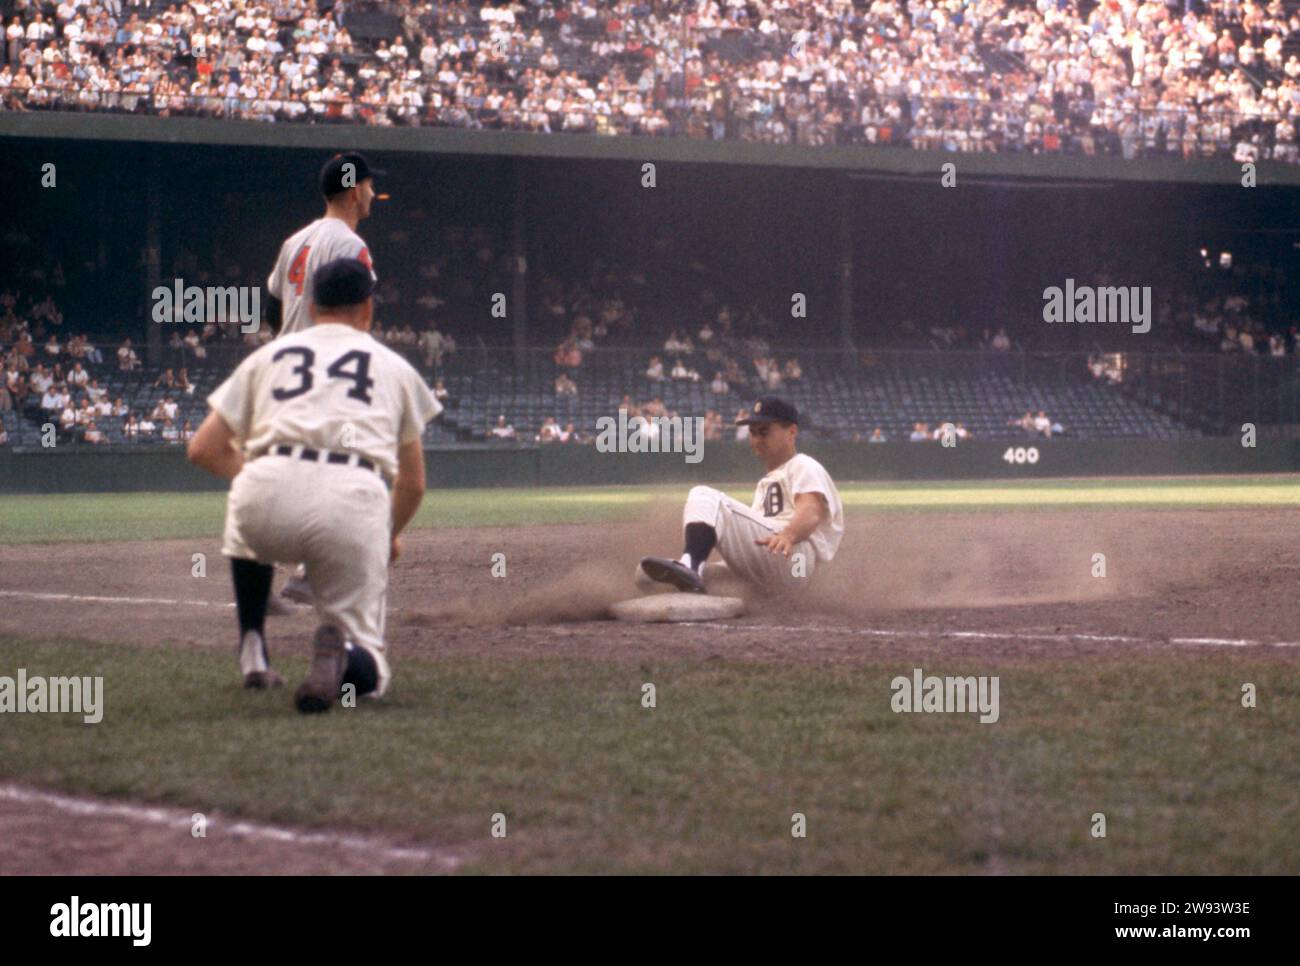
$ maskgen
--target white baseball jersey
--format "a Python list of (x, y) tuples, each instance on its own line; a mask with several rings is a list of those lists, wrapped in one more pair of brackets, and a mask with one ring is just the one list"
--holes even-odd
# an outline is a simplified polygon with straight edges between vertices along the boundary
[(356, 258), (362, 261), (376, 278), (367, 245), (361, 237), (338, 218), (322, 217), (290, 236), (282, 245), (275, 265), (267, 281), (268, 292), (283, 303), (280, 337), (311, 327), (312, 323), (308, 310), (311, 295), (310, 282), (318, 268), (338, 258)]
[(426, 424), (444, 409), (409, 362), (364, 332), (342, 323), (323, 323), (280, 338), (254, 351), (208, 398), (211, 407), (219, 412), (244, 446), (246, 455), (256, 456), (276, 444), (300, 444), (318, 449), (357, 454), (374, 462), (390, 480), (396, 474), (398, 446), (420, 437)]
[(835, 555), (844, 531), (842, 504), (834, 483), (825, 469), (818, 461), (803, 453), (798, 453), (788, 461), (766, 475), (757, 484), (752, 509), (770, 522), (784, 527), (795, 515), (794, 496), (805, 493), (819, 493), (825, 498), (829, 514), (809, 538), (819, 561), (828, 563)]
[[(308, 570), (319, 620), (341, 626), (349, 642), (372, 653), (379, 669), (378, 696), (386, 691), (391, 674), (385, 654), (386, 596), (391, 536), (391, 498), (379, 476), (364, 466), (301, 458), (300, 447), (365, 457), (390, 478), (397, 472), (398, 445), (418, 439), (426, 423), (443, 409), (411, 364), (364, 332), (340, 323), (325, 322), (275, 340), (253, 352), (209, 398), (212, 408), (228, 423), (251, 459), (234, 479), (229, 495), (222, 550), (225, 556), (267, 563), (304, 563)], [(287, 455), (265, 452), (270, 446), (298, 446)]]

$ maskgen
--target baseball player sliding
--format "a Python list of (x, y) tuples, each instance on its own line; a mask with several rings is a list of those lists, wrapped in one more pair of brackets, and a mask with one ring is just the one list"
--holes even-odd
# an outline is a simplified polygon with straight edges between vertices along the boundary
[[(411, 364), (371, 337), (374, 278), (368, 264), (345, 257), (322, 265), (309, 286), (311, 326), (271, 342), (250, 355), (209, 398), (212, 410), (187, 448), (190, 461), (231, 482), (222, 551), (231, 561), (240, 637), (239, 663), (245, 687), (264, 688), (283, 683), (269, 664), (264, 628), (274, 562), (304, 562), (310, 571), (318, 619), (309, 674), (295, 693), (300, 712), (326, 711), (339, 698), (343, 685), (353, 684), (356, 695), (383, 696), (390, 682), (384, 635), (388, 567), (401, 553), (400, 534), (420, 505), (426, 487), (421, 437), (425, 424), (443, 409)], [(391, 498), (384, 484), (392, 480)]]
[(763, 396), (736, 424), (748, 426), (750, 446), (767, 471), (757, 486), (751, 508), (712, 488), (698, 485), (690, 490), (683, 514), (685, 551), (680, 560), (658, 557), (642, 558), (636, 580), (644, 588), (652, 582), (666, 583), (684, 592), (704, 593), (706, 573), (711, 581), (720, 565), (703, 566), (716, 546), (727, 571), (756, 587), (773, 594), (791, 593), (807, 586), (817, 568), (828, 564), (835, 556), (843, 534), (842, 505), (834, 482), (819, 461), (797, 452), (798, 412), (793, 404), (774, 396)]
[[(319, 184), (326, 206), (324, 215), (293, 234), (282, 245), (266, 286), (269, 294), (268, 321), (279, 337), (299, 332), (311, 325), (307, 282), (324, 264), (339, 258), (359, 258), (374, 276), (373, 264), (367, 244), (356, 232), (359, 223), (368, 217), (375, 197), (374, 177), (386, 173), (373, 168), (361, 153), (339, 153), (327, 160), (320, 171)], [(312, 591), (305, 570), (301, 568), (286, 583), (281, 592), (283, 597), (301, 603), (311, 603)], [(292, 608), (272, 600), (271, 610), (274, 615), (291, 612)]]

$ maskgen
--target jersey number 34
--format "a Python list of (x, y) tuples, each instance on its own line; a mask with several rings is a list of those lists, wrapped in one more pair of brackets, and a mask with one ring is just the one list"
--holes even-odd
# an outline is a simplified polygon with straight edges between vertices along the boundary
[[(347, 392), (347, 396), (369, 405), (373, 401), (369, 390), (375, 385), (369, 374), (371, 354), (361, 350), (351, 350), (334, 361), (325, 371), (327, 377), (352, 381), (353, 385)], [(273, 363), (289, 355), (299, 356), (299, 362), (290, 372), (298, 378), (298, 384), (290, 387), (275, 387), (272, 391), (273, 398), (281, 402), (305, 394), (313, 388), (314, 376), (315, 352), (309, 348), (300, 346), (287, 346), (277, 351), (272, 357)]]

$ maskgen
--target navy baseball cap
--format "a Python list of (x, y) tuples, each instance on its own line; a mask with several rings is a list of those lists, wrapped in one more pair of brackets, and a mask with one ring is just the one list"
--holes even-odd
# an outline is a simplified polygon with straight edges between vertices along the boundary
[[(322, 167), (320, 174), (320, 190), (326, 198), (332, 197), (360, 184), (368, 178), (387, 173), (372, 167), (364, 156), (357, 152), (346, 152), (335, 155), (327, 160)], [(348, 170), (347, 165), (353, 166)], [(345, 184), (345, 177), (349, 183)]]
[(374, 279), (369, 268), (357, 258), (338, 258), (318, 268), (312, 279), (312, 302), (319, 307), (345, 307), (363, 304), (371, 295), (374, 288)]
[(743, 417), (736, 419), (736, 425), (748, 425), (761, 423), (784, 422), (798, 424), (798, 411), (794, 405), (776, 396), (768, 395), (759, 398), (750, 408), (749, 412)]

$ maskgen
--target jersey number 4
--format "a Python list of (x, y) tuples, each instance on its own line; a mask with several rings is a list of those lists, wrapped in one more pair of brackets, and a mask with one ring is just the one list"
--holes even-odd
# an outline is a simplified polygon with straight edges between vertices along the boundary
[[(375, 383), (369, 376), (371, 354), (361, 350), (351, 350), (334, 361), (325, 371), (327, 377), (350, 380), (353, 384), (346, 395), (368, 405), (373, 401), (369, 391)], [(314, 384), (313, 367), (315, 363), (315, 354), (310, 348), (299, 346), (287, 346), (277, 351), (272, 357), (273, 363), (289, 355), (299, 356), (299, 362), (290, 372), (299, 379), (298, 385), (287, 388), (277, 387), (272, 390), (273, 398), (279, 401), (291, 399), (310, 391)]]
[(293, 284), (295, 295), (302, 296), (306, 277), (306, 266), (308, 255), (311, 249), (311, 245), (303, 245), (295, 256), (290, 266), (287, 277), (289, 282)]

